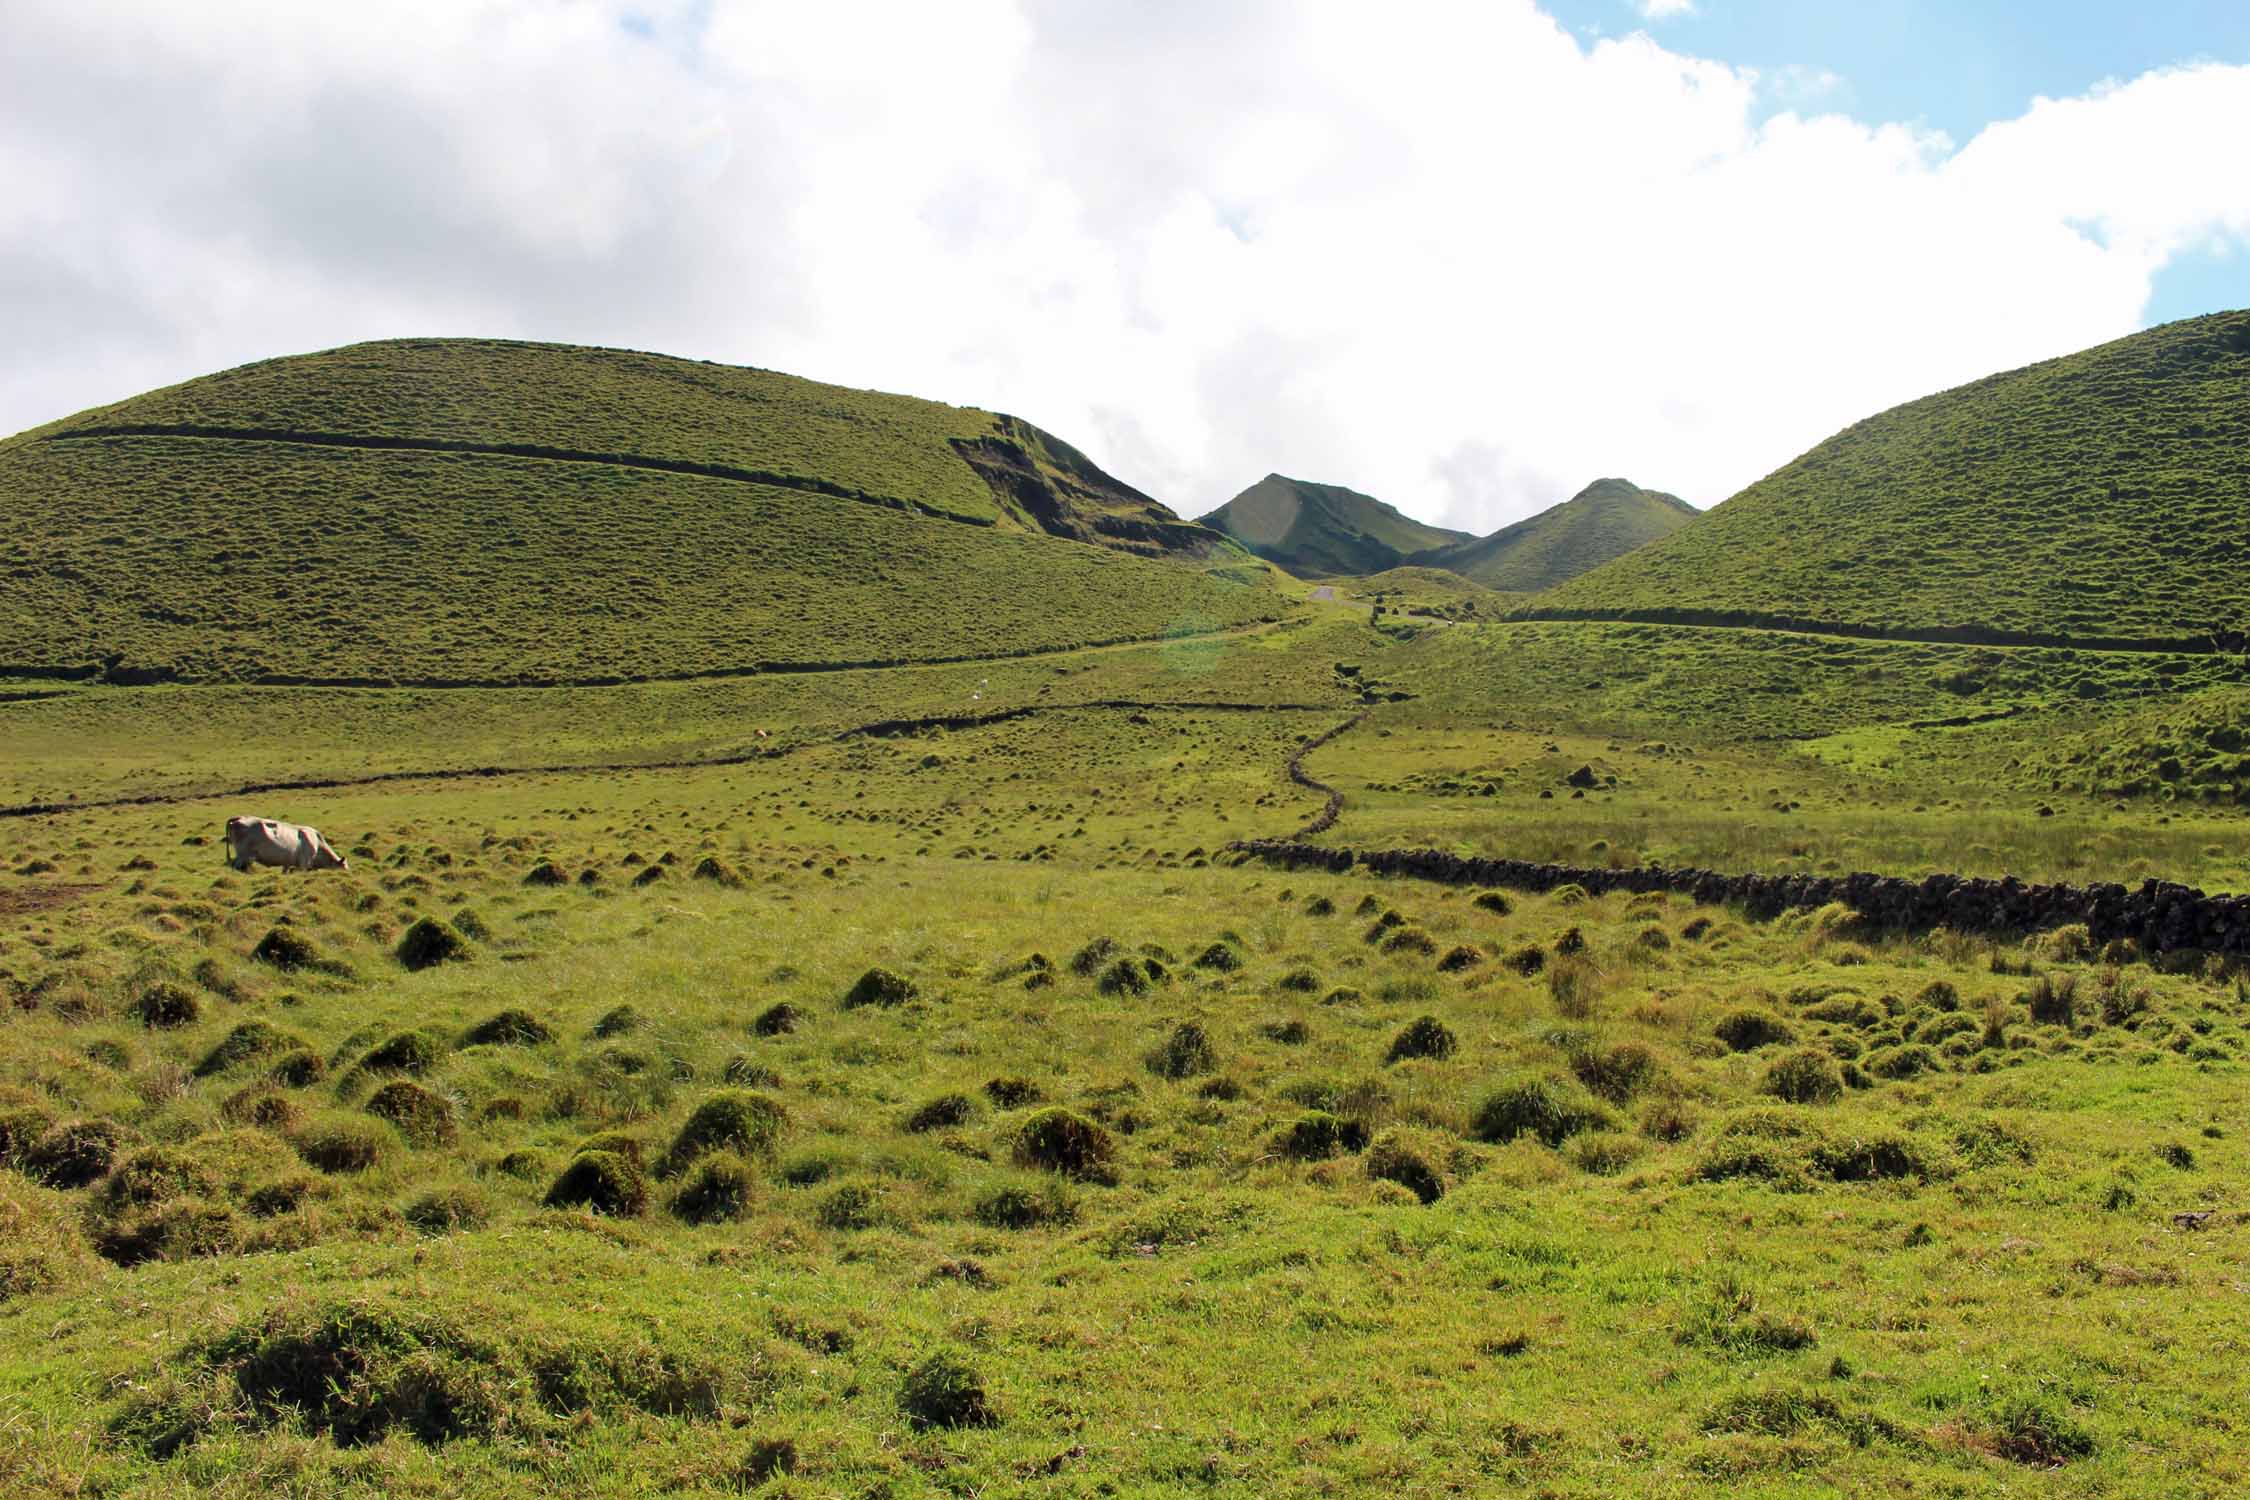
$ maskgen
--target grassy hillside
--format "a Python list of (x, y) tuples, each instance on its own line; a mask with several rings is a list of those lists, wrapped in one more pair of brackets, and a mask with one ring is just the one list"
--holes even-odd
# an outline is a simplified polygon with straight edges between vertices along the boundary
[(1681, 534), (1556, 589), (1539, 603), (1541, 610), (1639, 618), (1784, 619), (1885, 631), (1953, 632), (1963, 638), (2189, 642), (2250, 625), (2250, 310), (2178, 322), (2058, 360), (1987, 378), (1877, 415), (1839, 434), (1728, 501)]
[(1535, 592), (1553, 587), (1645, 545), (1671, 535), (1700, 514), (1676, 496), (1640, 488), (1623, 479), (1607, 478), (1595, 481), (1570, 500), (1484, 537), (1418, 555), (1413, 562), (1451, 571), (1498, 591)]
[(1419, 523), (1385, 503), (1347, 488), (1269, 475), (1202, 519), (1200, 523), (1233, 537), (1252, 552), (1303, 578), (1374, 573), (1395, 566), (1412, 554), (1466, 540), (1468, 534)]
[(598, 351), (462, 342), (383, 344), (249, 367), (98, 410), (0, 444), (0, 671), (84, 673), (102, 666), (111, 679), (550, 682), (995, 655), (1219, 628), (1275, 617), (1287, 607), (1229, 543), (1123, 491), (1070, 447), (1014, 419), (746, 371)]

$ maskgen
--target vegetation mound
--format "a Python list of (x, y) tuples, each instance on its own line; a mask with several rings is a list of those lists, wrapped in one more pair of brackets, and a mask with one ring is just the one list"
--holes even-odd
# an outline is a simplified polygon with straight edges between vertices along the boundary
[(1692, 623), (1803, 623), (1938, 639), (2209, 644), (2214, 634), (2239, 638), (2250, 615), (2250, 573), (2238, 559), (2246, 465), (2239, 391), (2250, 374), (2250, 310), (2190, 319), (1914, 401), (1856, 424), (1725, 502), (1695, 526), (1553, 590), (1537, 601), (1539, 614)]

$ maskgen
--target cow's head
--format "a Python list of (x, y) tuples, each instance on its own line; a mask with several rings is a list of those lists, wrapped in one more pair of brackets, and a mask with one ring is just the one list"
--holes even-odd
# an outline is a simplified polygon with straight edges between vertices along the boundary
[(316, 869), (334, 869), (348, 871), (348, 861), (323, 840), (315, 850), (311, 868)]

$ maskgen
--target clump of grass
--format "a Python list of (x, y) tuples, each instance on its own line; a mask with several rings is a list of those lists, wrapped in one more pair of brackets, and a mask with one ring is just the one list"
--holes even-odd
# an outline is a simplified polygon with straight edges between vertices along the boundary
[(463, 1045), (524, 1046), (540, 1046), (554, 1041), (556, 1034), (548, 1025), (526, 1010), (510, 1008), (500, 1011), (471, 1026), (463, 1035)]
[(814, 1208), (814, 1220), (825, 1228), (841, 1231), (856, 1231), (876, 1227), (886, 1219), (881, 1192), (873, 1185), (862, 1182), (847, 1182), (838, 1185), (823, 1196)]
[(1870, 1050), (1862, 1061), (1863, 1070), (1876, 1077), (1895, 1081), (1909, 1079), (1937, 1069), (1940, 1065), (1937, 1055), (1929, 1046), (1917, 1044), (1902, 1044)]
[(1384, 1130), (1369, 1143), (1364, 1159), (1364, 1169), (1369, 1179), (1397, 1183), (1412, 1193), (1424, 1205), (1438, 1201), (1448, 1189), (1442, 1165), (1444, 1154), (1425, 1133), (1396, 1127)]
[(298, 1131), (290, 1142), (310, 1166), (331, 1174), (358, 1173), (372, 1168), (389, 1150), (396, 1138), (393, 1132), (370, 1120), (345, 1116), (331, 1116), (313, 1120)]
[(1525, 1075), (1491, 1090), (1478, 1104), (1471, 1127), (1479, 1139), (1502, 1144), (1527, 1134), (1556, 1149), (1571, 1137), (1584, 1131), (1605, 1128), (1612, 1122), (1607, 1112), (1573, 1085), (1537, 1075)]
[(252, 1083), (232, 1093), (219, 1104), (221, 1117), (235, 1124), (287, 1133), (301, 1122), (302, 1109), (289, 1095), (268, 1084)]
[(771, 1066), (745, 1054), (738, 1053), (730, 1057), (722, 1069), (721, 1076), (727, 1084), (738, 1087), (768, 1089), (779, 1088), (782, 1083), (781, 1075)]
[(396, 1072), (419, 1075), (429, 1072), (441, 1062), (445, 1053), (445, 1043), (442, 1038), (426, 1031), (414, 1030), (396, 1034), (374, 1048), (359, 1060), (358, 1067), (371, 1072)]
[(1701, 1297), (1689, 1307), (1675, 1335), (1680, 1344), (1706, 1347), (1735, 1357), (1752, 1357), (1797, 1351), (1817, 1346), (1817, 1335), (1803, 1319), (1759, 1311), (1755, 1291), (1740, 1273), (1730, 1268), (1717, 1272)]
[(1046, 1182), (1034, 1184), (1007, 1184), (979, 1198), (970, 1212), (977, 1223), (993, 1229), (1021, 1230), (1066, 1225), (1076, 1220), (1077, 1204), (1059, 1183)]
[(1212, 943), (1192, 961), (1192, 966), (1198, 969), (1218, 973), (1231, 973), (1239, 971), (1243, 966), (1242, 956), (1231, 945), (1223, 941)]
[(394, 951), (396, 959), (409, 971), (419, 971), (446, 963), (466, 961), (470, 956), (469, 944), (452, 926), (436, 918), (425, 916), (414, 922), (402, 936)]
[(742, 1089), (716, 1092), (701, 1103), (682, 1126), (658, 1168), (659, 1176), (675, 1176), (703, 1154), (722, 1149), (755, 1160), (773, 1156), (787, 1122), (787, 1113), (780, 1102), (762, 1093)]
[(991, 1078), (982, 1087), (995, 1108), (1009, 1110), (1040, 1102), (1045, 1098), (1043, 1089), (1032, 1079), (1016, 1076)]
[(309, 940), (286, 926), (276, 926), (269, 930), (253, 948), (250, 956), (254, 960), (285, 972), (320, 966), (321, 960), (319, 952)]
[(769, 1037), (793, 1033), (804, 1020), (804, 1012), (788, 1002), (778, 1002), (764, 1009), (753, 1021), (752, 1030), (758, 1036)]
[(1261, 1024), (1260, 1033), (1267, 1039), (1283, 1045), (1300, 1046), (1311, 1040), (1311, 1028), (1301, 1019), (1293, 1017), (1285, 1020)]
[(1647, 1151), (1646, 1143), (1633, 1135), (1612, 1131), (1595, 1131), (1574, 1136), (1568, 1144), (1567, 1153), (1573, 1164), (1590, 1175), (1611, 1176), (1623, 1172)]
[(746, 1216), (755, 1198), (756, 1180), (752, 1165), (738, 1154), (721, 1151), (701, 1157), (670, 1205), (673, 1214), (688, 1223), (701, 1225), (738, 1220)]
[(648, 1186), (638, 1167), (621, 1153), (595, 1150), (577, 1153), (551, 1186), (544, 1200), (546, 1206), (558, 1208), (583, 1207), (610, 1217), (637, 1217), (647, 1208)]
[(1176, 1026), (1161, 1046), (1151, 1053), (1147, 1061), (1151, 1071), (1164, 1078), (1178, 1080), (1211, 1072), (1217, 1065), (1216, 1053), (1203, 1027), (1195, 1021), (1185, 1021)]
[(1435, 954), (1437, 950), (1436, 941), (1428, 932), (1417, 926), (1398, 927), (1382, 939), (1378, 950), (1386, 954), (1412, 953), (1424, 956)]
[(567, 872), (551, 861), (541, 861), (533, 866), (523, 879), (523, 884), (535, 887), (560, 887), (568, 884), (570, 879)]
[(1275, 1141), (1275, 1148), (1283, 1155), (1302, 1161), (1324, 1160), (1345, 1152), (1361, 1150), (1369, 1143), (1366, 1127), (1359, 1121), (1341, 1117), (1323, 1110), (1308, 1110), (1282, 1129)]
[(895, 1007), (916, 997), (918, 989), (910, 980), (886, 968), (874, 967), (866, 971), (854, 984), (844, 997), (843, 1005), (846, 1010), (870, 1005), (885, 1008)]
[(1114, 1141), (1107, 1129), (1068, 1110), (1052, 1106), (1033, 1115), (1017, 1130), (1012, 1154), (1019, 1164), (1089, 1181), (1107, 1180), (1115, 1150)]
[(193, 1024), (202, 1017), (202, 1003), (193, 993), (176, 984), (160, 982), (143, 991), (134, 1004), (134, 1011), (144, 1026), (153, 1029), (173, 1029)]
[(98, 1264), (79, 1229), (81, 1220), (76, 1203), (57, 1192), (45, 1190), (11, 1174), (0, 1174), (0, 1309), (18, 1299), (67, 1286), (83, 1285), (90, 1281)]
[(1147, 994), (1160, 977), (1168, 977), (1160, 962), (1154, 959), (1127, 956), (1116, 960), (1105, 969), (1097, 982), (1097, 992), (1106, 995), (1140, 996)]
[(1507, 916), (1513, 913), (1513, 905), (1505, 894), (1496, 890), (1487, 890), (1479, 894), (1472, 903), (1475, 907), (1498, 916)]
[(963, 1357), (943, 1349), (926, 1357), (905, 1376), (898, 1403), (912, 1424), (919, 1429), (993, 1426), (1000, 1420), (979, 1372)]
[(1438, 960), (1437, 967), (1440, 972), (1461, 972), (1485, 962), (1485, 954), (1473, 945), (1461, 944), (1451, 949)]
[(412, 1145), (427, 1148), (453, 1144), (458, 1133), (451, 1105), (445, 1098), (416, 1083), (402, 1079), (384, 1085), (369, 1098), (365, 1106), (367, 1113), (391, 1123)]
[(1526, 978), (1537, 976), (1546, 966), (1549, 957), (1543, 948), (1535, 944), (1528, 944), (1518, 948), (1507, 960), (1510, 967)]
[(17, 1152), (15, 1164), (25, 1175), (50, 1187), (67, 1190), (84, 1187), (106, 1174), (121, 1151), (138, 1142), (138, 1134), (122, 1124), (108, 1119), (78, 1119), (51, 1126)]
[(715, 883), (726, 888), (739, 888), (743, 883), (741, 875), (730, 865), (714, 855), (707, 855), (697, 863), (691, 872), (691, 878)]
[(2060, 1403), (2048, 1398), (2013, 1395), (2001, 1398), (1984, 1412), (1978, 1425), (1994, 1453), (2013, 1462), (2045, 1469), (2057, 1468), (2069, 1460), (2090, 1457), (2098, 1448), (2093, 1437)]
[(1794, 1031), (1776, 1015), (1762, 1009), (1744, 1008), (1730, 1012), (1714, 1026), (1714, 1035), (1733, 1051), (1744, 1052), (1796, 1040)]
[(1613, 1104), (1624, 1105), (1658, 1076), (1660, 1070), (1656, 1055), (1647, 1045), (1636, 1041), (1626, 1041), (1614, 1045), (1605, 1051), (1597, 1051), (1590, 1047), (1573, 1049), (1569, 1060), (1574, 1076), (1592, 1093)]
[(614, 1007), (598, 1018), (590, 1030), (590, 1036), (596, 1039), (608, 1039), (630, 1034), (643, 1028), (647, 1022), (638, 1008), (628, 1002)]
[(194, 1071), (197, 1077), (208, 1077), (259, 1057), (301, 1049), (310, 1050), (302, 1038), (262, 1020), (249, 1020), (236, 1025), (200, 1061)]
[(1123, 951), (1121, 944), (1111, 937), (1099, 936), (1084, 944), (1068, 962), (1069, 971), (1081, 978), (1090, 978), (1115, 956)]
[(268, 1076), (285, 1087), (302, 1088), (319, 1081), (327, 1072), (327, 1062), (315, 1051), (307, 1045), (288, 1049), (272, 1059), (268, 1071)]
[(1790, 1053), (1772, 1063), (1761, 1080), (1760, 1091), (1794, 1104), (1823, 1104), (1832, 1102), (1842, 1096), (1844, 1084), (1836, 1063), (1828, 1053), (1814, 1048), (1804, 1048)]
[(2075, 975), (2042, 975), (2021, 997), (2035, 1023), (2069, 1026), (2075, 1022), (2078, 981)]
[(1457, 1049), (1457, 1040), (1453, 1032), (1434, 1016), (1424, 1015), (1409, 1023), (1395, 1036), (1386, 1055), (1385, 1063), (1393, 1063), (1410, 1058), (1425, 1058), (1441, 1060), (1451, 1057)]
[(1301, 967), (1290, 970), (1275, 982), (1275, 987), (1283, 992), (1309, 994), (1317, 992), (1321, 987), (1322, 979), (1318, 972), (1310, 968)]
[(473, 1230), (484, 1227), (491, 1218), (490, 1205), (484, 1194), (473, 1187), (455, 1186), (430, 1191), (415, 1198), (402, 1211), (406, 1222), (423, 1233), (435, 1235)]
[(1583, 957), (1568, 956), (1558, 960), (1547, 972), (1547, 985), (1553, 1004), (1560, 1015), (1569, 1020), (1587, 1020), (1594, 1012), (1602, 989), (1602, 974)]
[(949, 1092), (929, 1099), (910, 1112), (902, 1124), (908, 1132), (921, 1133), (958, 1127), (967, 1123), (975, 1114), (975, 1103), (967, 1093)]

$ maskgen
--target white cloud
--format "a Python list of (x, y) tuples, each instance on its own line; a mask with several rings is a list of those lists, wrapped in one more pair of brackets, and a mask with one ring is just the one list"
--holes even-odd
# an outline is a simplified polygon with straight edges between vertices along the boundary
[(1643, 18), (1653, 22), (1693, 15), (1697, 10), (1696, 0), (1634, 0), (1636, 9)]
[(668, 0), (397, 0), (386, 7), (18, 0), (0, 67), (1, 432), (247, 359), (402, 333), (474, 333), (633, 345), (1012, 410), (1052, 428), (1190, 515), (1273, 469), (1360, 487), (1430, 519), (1486, 530), (1615, 473), (1711, 504), (1839, 427), (1903, 398), (2132, 331), (2167, 257), (2250, 232), (2250, 180), (2210, 168), (2207, 142), (2250, 137), (2250, 68), (2184, 67), (2034, 107), (1968, 142), (1772, 105), (1773, 79), (1670, 52), (1644, 35), (1582, 46), (1524, 0), (1452, 0), (1381, 12), (1343, 0), (1087, 7), (1061, 0), (984, 0), (976, 6)]

